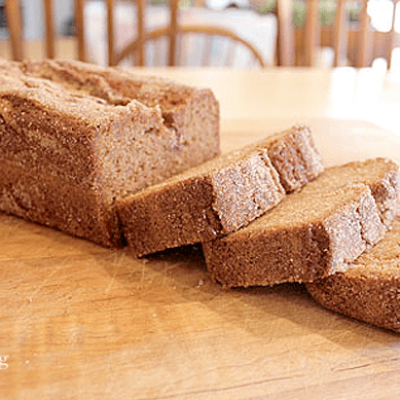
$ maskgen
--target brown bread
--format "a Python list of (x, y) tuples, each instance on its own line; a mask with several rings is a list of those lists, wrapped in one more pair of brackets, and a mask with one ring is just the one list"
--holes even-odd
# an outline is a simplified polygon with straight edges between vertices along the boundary
[(397, 219), (390, 230), (382, 241), (364, 253), (347, 271), (338, 273), (324, 279), (307, 284), (307, 289), (317, 302), (329, 309), (371, 324), (398, 332), (400, 331), (400, 219)]
[(139, 256), (174, 247), (211, 240), (238, 229), (264, 213), (280, 202), (285, 195), (282, 185), (289, 191), (297, 190), (320, 174), (323, 169), (320, 155), (315, 149), (309, 129), (305, 127), (295, 127), (267, 138), (261, 142), (249, 146), (241, 150), (224, 155), (129, 197), (117, 201), (117, 208), (127, 242), (133, 254)]
[(0, 60), (0, 204), (0, 210), (109, 246), (121, 244), (121, 232), (114, 206), (114, 199), (128, 195), (216, 156), (219, 152), (219, 106), (214, 96), (209, 89), (197, 89), (155, 78), (138, 76), (118, 69), (97, 67), (77, 62), (45, 61), (39, 62), (10, 63)]
[(271, 285), (286, 282), (308, 282), (344, 270), (367, 248), (381, 239), (385, 231), (385, 224), (389, 225), (396, 215), (399, 186), (399, 169), (395, 163), (384, 159), (374, 159), (362, 163), (358, 162), (328, 169), (314, 181), (310, 183), (300, 192), (288, 196), (275, 208), (246, 227), (229, 235), (203, 245), (207, 266), (213, 279), (228, 287), (263, 285)]

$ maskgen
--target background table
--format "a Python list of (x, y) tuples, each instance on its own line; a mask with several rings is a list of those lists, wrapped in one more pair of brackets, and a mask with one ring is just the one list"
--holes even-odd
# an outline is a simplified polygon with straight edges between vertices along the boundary
[[(0, 356), (8, 355), (8, 368), (0, 371), (0, 395), (1, 399), (119, 399), (149, 400), (153, 399), (230, 400), (271, 399), (346, 399), (375, 400), (397, 399), (400, 392), (400, 336), (324, 310), (309, 297), (301, 285), (282, 285), (271, 288), (255, 288), (223, 291), (219, 285), (210, 281), (199, 248), (181, 249), (138, 260), (133, 259), (126, 251), (111, 251), (53, 230), (0, 214)], [(335, 99), (346, 97), (331, 82), (339, 79), (336, 72), (276, 71), (265, 73), (243, 73), (221, 70), (190, 71), (164, 70), (159, 72), (186, 82), (213, 86), (221, 102), (222, 126), (221, 142), (224, 150), (234, 148), (295, 122), (310, 124), (327, 164), (379, 155), (392, 157), (400, 161), (400, 146), (397, 132), (369, 122), (340, 118), (340, 108), (351, 118), (350, 110), (339, 106)], [(378, 97), (359, 99), (364, 104), (397, 107), (396, 83), (382, 79), (383, 89)], [(350, 87), (356, 87), (361, 75), (351, 73), (344, 78)], [(358, 115), (356, 92), (346, 105)]]

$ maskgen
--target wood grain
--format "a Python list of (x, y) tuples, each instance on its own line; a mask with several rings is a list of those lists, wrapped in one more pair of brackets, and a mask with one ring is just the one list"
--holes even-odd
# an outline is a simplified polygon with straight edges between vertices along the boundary
[[(139, 260), (134, 259), (125, 251), (111, 251), (82, 240), (0, 213), (0, 355), (8, 355), (8, 368), (0, 371), (0, 394), (4, 399), (106, 399), (111, 400), (190, 399), (194, 400), (305, 399), (356, 399), (371, 400), (396, 398), (400, 390), (400, 336), (323, 310), (309, 297), (301, 285), (281, 285), (276, 287), (224, 291), (209, 279), (200, 249), (193, 247), (166, 252)], [(365, 122), (327, 119), (301, 119), (313, 127), (317, 142), (328, 164), (376, 155), (399, 156), (399, 145), (389, 132)], [(290, 124), (291, 119), (226, 121), (223, 126), (222, 143), (224, 151), (240, 146)]]
[(75, 10), (75, 25), (77, 40), (76, 44), (77, 48), (77, 53), (79, 61), (86, 61), (86, 56), (85, 35), (84, 12), (84, 6), (85, 0), (74, 0)]
[(333, 30), (333, 38), (334, 60), (333, 66), (335, 67), (342, 66), (346, 65), (347, 43), (348, 35), (347, 33), (349, 24), (347, 20), (347, 11), (346, 6), (347, 0), (338, 0), (337, 5), (335, 16), (335, 24)]
[(319, 10), (319, 0), (308, 0), (306, 4), (306, 16), (304, 32), (304, 48), (305, 66), (311, 66), (315, 65), (315, 48), (319, 47), (320, 41), (320, 33)]
[(21, 61), (24, 57), (23, 33), (22, 20), (22, 16), (21, 5), (20, 0), (8, 0), (4, 3), (5, 7), (6, 17), (10, 40), (11, 50), (12, 55), (13, 59), (17, 61)]
[(277, 66), (292, 66), (294, 62), (295, 43), (294, 42), (294, 30), (292, 8), (292, 0), (278, 0), (276, 3), (276, 12), (278, 28), (277, 37)]
[(114, 0), (107, 0), (106, 4), (107, 8), (107, 36), (108, 42), (107, 40), (108, 46), (108, 65), (113, 67), (114, 63)]
[(46, 53), (46, 57), (51, 59), (55, 57), (55, 36), (53, 20), (53, 0), (43, 0), (43, 4), (45, 12), (45, 35)]

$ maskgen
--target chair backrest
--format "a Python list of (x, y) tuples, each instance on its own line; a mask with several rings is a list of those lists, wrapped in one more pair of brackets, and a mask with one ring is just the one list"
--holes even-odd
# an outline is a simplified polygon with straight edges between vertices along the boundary
[[(233, 32), (225, 28), (211, 25), (201, 24), (178, 25), (172, 41), (170, 37), (171, 33), (171, 27), (163, 27), (155, 29), (145, 33), (143, 39), (143, 45), (150, 41), (155, 41), (161, 38), (165, 37), (169, 38), (168, 63), (169, 66), (181, 65), (181, 61), (182, 57), (178, 57), (178, 42), (181, 36), (188, 35), (198, 35), (205, 36), (205, 46), (201, 49), (202, 53), (199, 57), (201, 61), (200, 66), (207, 66), (211, 60), (211, 56), (212, 38), (223, 38), (230, 41), (226, 45), (230, 47), (226, 52), (223, 63), (218, 66), (229, 66), (234, 58), (233, 53), (235, 50), (235, 46), (240, 45), (247, 49), (250, 56), (251, 65), (258, 66), (262, 68), (266, 66), (262, 56), (256, 48), (249, 42), (243, 39)], [(141, 46), (140, 40), (135, 40), (127, 45), (115, 58), (115, 63), (118, 64), (133, 54), (137, 54)], [(144, 65), (144, 53), (141, 59), (138, 64)], [(206, 40), (208, 36), (210, 40)], [(200, 50), (197, 45), (198, 52)]]
[[(174, 65), (178, 64), (177, 55), (177, 42), (180, 35), (192, 34), (223, 37), (243, 46), (247, 49), (261, 67), (265, 66), (263, 58), (255, 46), (228, 29), (212, 25), (200, 24), (183, 25), (179, 24), (179, 7), (178, 0), (169, 0), (169, 13), (170, 21), (168, 26), (148, 32), (145, 31), (145, 0), (132, 0), (136, 5), (137, 18), (136, 23), (137, 27), (136, 40), (117, 54), (115, 49), (114, 30), (115, 25), (114, 21), (116, 0), (105, 0), (107, 20), (106, 24), (108, 49), (107, 60), (109, 65), (116, 65), (130, 54), (135, 53), (135, 64), (140, 65), (145, 65), (145, 46), (147, 42), (164, 36), (168, 38), (168, 65)], [(13, 60), (20, 60), (25, 58), (23, 35), (22, 36), (21, 0), (6, 0), (6, 14)], [(57, 39), (54, 28), (54, 14), (53, 5), (55, 0), (42, 0), (44, 9), (45, 35), (45, 57), (50, 58), (56, 57), (56, 43)], [(75, 0), (75, 8), (74, 19), (75, 23), (77, 59), (83, 61), (87, 60), (85, 41), (84, 6), (86, 0)]]
[[(395, 11), (398, 0), (393, 0), (394, 6), (391, 28), (389, 32), (376, 32), (372, 28), (367, 10), (368, 0), (349, 1), (345, 0), (337, 0), (329, 3), (336, 8), (332, 26), (321, 26), (320, 22), (321, 4), (320, 0), (305, 0), (304, 4), (306, 8), (304, 25), (302, 28), (294, 27), (289, 32), (278, 23), (278, 65), (288, 66), (292, 65), (315, 66), (318, 52), (321, 47), (331, 47), (334, 51), (333, 66), (341, 66), (347, 64), (357, 67), (369, 66), (374, 58), (383, 57), (387, 59), (390, 67), (393, 47), (400, 44), (394, 29)], [(277, 11), (278, 21), (292, 21), (293, 27), (292, 0), (277, 0)], [(358, 6), (358, 22), (349, 23), (348, 5)], [(286, 55), (279, 57), (282, 52), (281, 48), (284, 44), (291, 49), (286, 49)]]
[[(178, 45), (182, 36), (193, 35), (200, 35), (209, 38), (213, 37), (224, 38), (230, 42), (230, 51), (238, 44), (246, 49), (252, 57), (256, 66), (265, 67), (265, 62), (260, 52), (254, 45), (226, 27), (207, 24), (181, 24), (179, 21), (179, 9), (178, 0), (169, 0), (169, 25), (147, 31), (145, 30), (144, 17), (144, 0), (136, 0), (138, 17), (137, 30), (137, 35), (136, 39), (127, 45), (117, 54), (113, 58), (113, 63), (118, 64), (130, 56), (135, 55), (137, 65), (145, 66), (145, 50), (146, 44), (151, 41), (156, 41), (161, 38), (168, 38), (167, 65), (172, 66), (181, 64), (178, 55)], [(200, 57), (203, 61), (202, 65), (207, 65), (207, 61), (208, 57)], [(233, 58), (228, 56), (226, 59), (226, 65), (229, 65), (229, 61)], [(209, 45), (203, 51), (205, 52), (211, 50)], [(227, 52), (231, 55), (232, 51)], [(206, 42), (210, 45), (210, 41)]]
[[(23, 35), (22, 22), (22, 17), (21, 0), (6, 0), (5, 4), (7, 24), (9, 33), (12, 57), (15, 60), (22, 60), (25, 56)], [(45, 54), (47, 58), (54, 58), (56, 55), (56, 37), (54, 27), (53, 0), (42, 0), (44, 9), (45, 33)], [(77, 42), (77, 58), (82, 61), (86, 60), (84, 25), (84, 0), (75, 0), (75, 13), (74, 17), (75, 21), (76, 36)]]
[(19, 0), (6, 0), (5, 5), (7, 24), (9, 32), (10, 41), (12, 57), (14, 60), (21, 61), (24, 57), (24, 51), (22, 29), (22, 12), (21, 5)]

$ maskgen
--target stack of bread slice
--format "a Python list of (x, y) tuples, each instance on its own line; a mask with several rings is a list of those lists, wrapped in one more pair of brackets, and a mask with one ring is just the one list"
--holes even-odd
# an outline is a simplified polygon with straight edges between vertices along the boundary
[[(398, 307), (400, 296), (400, 245), (395, 246), (400, 225), (397, 221), (400, 178), (398, 165), (391, 160), (379, 158), (332, 167), (323, 171), (320, 155), (315, 148), (309, 129), (305, 127), (294, 127), (234, 153), (226, 154), (138, 193), (117, 201), (117, 209), (130, 250), (137, 256), (197, 242), (202, 242), (207, 267), (212, 278), (227, 288), (269, 285), (291, 282), (305, 283), (313, 297), (326, 307), (383, 327), (400, 331), (400, 314)], [(388, 257), (382, 256), (389, 248)]]
[(323, 171), (322, 160), (314, 145), (309, 129), (302, 127), (294, 127), (290, 129), (267, 138), (263, 141), (221, 156), (173, 177), (157, 185), (133, 195), (117, 200), (116, 206), (129, 247), (136, 257), (179, 246), (210, 241), (238, 230), (277, 205), (285, 198), (286, 194), (300, 189)]

